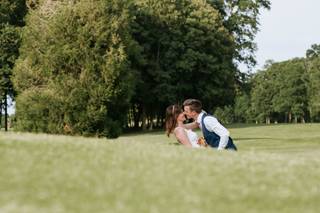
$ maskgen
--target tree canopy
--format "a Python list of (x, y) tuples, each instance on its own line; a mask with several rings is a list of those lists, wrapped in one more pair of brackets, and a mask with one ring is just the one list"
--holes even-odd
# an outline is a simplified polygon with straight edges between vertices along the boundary
[[(250, 67), (254, 62), (255, 45), (253, 39), (258, 29), (259, 23), (258, 16), (261, 9), (270, 7), (270, 1), (216, 1), (194, 0), (127, 0), (123, 1), (111, 0), (83, 1), (77, 0), (27, 0), (27, 5), (29, 10), (22, 36), (22, 45), (20, 49), (20, 56), (15, 65), (13, 81), (17, 94), (16, 115), (18, 130), (91, 135), (114, 137), (118, 135), (123, 128), (130, 127), (143, 128), (162, 125), (166, 106), (176, 102), (180, 103), (186, 98), (194, 97), (202, 100), (205, 108), (209, 110), (221, 106), (234, 104), (240, 76), (237, 66), (238, 62), (245, 63)], [(246, 104), (239, 99), (239, 103)]]
[(18, 120), (17, 129), (55, 133), (69, 132), (75, 134), (117, 136), (125, 119), (126, 113), (122, 109), (127, 105), (132, 93), (133, 74), (130, 68), (126, 49), (135, 48), (128, 33), (129, 19), (127, 4), (123, 1), (112, 1), (112, 3), (100, 0), (95, 2), (87, 1), (81, 1), (74, 3), (67, 3), (63, 1), (48, 1), (42, 4), (27, 17), (27, 26), (24, 32), (23, 43), (20, 57), (15, 68), (14, 79), (15, 87), (18, 93), (16, 114)]

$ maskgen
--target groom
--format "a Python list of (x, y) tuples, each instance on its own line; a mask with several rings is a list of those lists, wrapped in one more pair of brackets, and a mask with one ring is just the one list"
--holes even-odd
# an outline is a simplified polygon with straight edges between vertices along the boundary
[(223, 126), (219, 122), (216, 118), (211, 115), (209, 115), (204, 111), (202, 109), (202, 105), (200, 101), (196, 99), (186, 99), (183, 104), (184, 114), (189, 118), (193, 118), (196, 122), (191, 123), (186, 125), (186, 128), (190, 128), (193, 129), (199, 127), (202, 131), (204, 137), (206, 141), (210, 146), (219, 149), (217, 150), (222, 150), (226, 149), (231, 150), (237, 150), (237, 148), (233, 142), (233, 141), (229, 135), (229, 131)]

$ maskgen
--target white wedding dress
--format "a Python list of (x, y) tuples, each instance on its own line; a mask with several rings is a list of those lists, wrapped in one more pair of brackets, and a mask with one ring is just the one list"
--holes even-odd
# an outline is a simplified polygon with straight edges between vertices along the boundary
[(198, 135), (193, 131), (188, 129), (184, 129), (186, 132), (188, 138), (191, 143), (192, 147), (195, 148), (199, 148), (200, 146), (198, 143), (198, 139), (199, 139)]

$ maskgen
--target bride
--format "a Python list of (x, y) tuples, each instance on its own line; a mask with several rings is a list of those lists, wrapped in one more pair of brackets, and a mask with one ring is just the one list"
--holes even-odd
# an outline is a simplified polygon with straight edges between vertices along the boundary
[(191, 130), (185, 128), (183, 123), (186, 119), (182, 109), (179, 105), (170, 105), (166, 110), (166, 125), (165, 123), (166, 129), (166, 133), (168, 137), (169, 137), (171, 133), (173, 133), (177, 139), (179, 143), (180, 143), (188, 147), (192, 147), (197, 148), (202, 147), (198, 144), (200, 144), (200, 140), (197, 134)]

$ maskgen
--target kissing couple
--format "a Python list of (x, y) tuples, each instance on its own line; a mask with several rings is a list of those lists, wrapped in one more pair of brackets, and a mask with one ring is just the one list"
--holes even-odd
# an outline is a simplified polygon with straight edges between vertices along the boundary
[[(188, 99), (183, 102), (183, 108), (176, 104), (168, 106), (166, 110), (166, 131), (168, 138), (172, 132), (178, 141), (180, 143), (188, 147), (194, 147), (209, 146), (218, 150), (232, 150), (237, 151), (237, 147), (235, 146), (228, 130), (213, 116), (208, 114), (202, 110), (202, 105), (200, 101), (196, 99)], [(202, 132), (205, 142), (202, 141), (195, 132), (191, 131), (197, 128), (201, 128)], [(184, 124), (186, 117), (190, 119), (191, 118), (195, 121), (188, 124)]]

